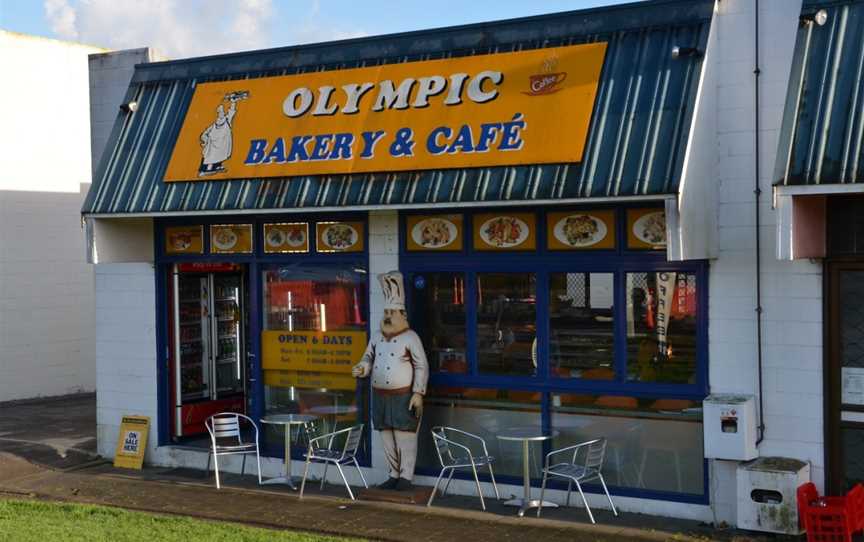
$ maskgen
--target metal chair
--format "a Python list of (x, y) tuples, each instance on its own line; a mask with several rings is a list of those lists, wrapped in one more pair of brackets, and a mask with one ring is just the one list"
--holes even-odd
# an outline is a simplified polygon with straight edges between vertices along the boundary
[[(334, 464), (338, 470), (351, 499), (356, 500), (346, 478), (342, 466), (353, 463), (359, 474), (364, 486), (368, 488), (367, 483), (357, 460), (356, 456), (361, 440), (363, 424), (358, 425), (309, 439), (309, 447), (306, 453), (306, 462), (300, 492), (300, 498), (303, 499), (310, 463), (314, 461), (323, 463), (325, 467), (322, 477), (322, 488), (326, 477), (326, 470), (329, 464)], [(335, 440), (340, 439), (345, 435), (345, 442), (341, 450), (333, 450), (332, 447)]]
[[(481, 507), (485, 512), (486, 508), (479, 480), (477, 468), (484, 466), (488, 467), (496, 498), (500, 500), (499, 494), (492, 467), (495, 458), (489, 454), (484, 440), (478, 436), (455, 428), (443, 426), (435, 426), (431, 430), (437, 453), (442, 468), (426, 506), (431, 506), (438, 489), (441, 480), (445, 473), (449, 470), (447, 482), (441, 495), (445, 495), (456, 469), (471, 467), (481, 503)], [(475, 456), (468, 446), (458, 443), (451, 439), (448, 434), (457, 434), (479, 443), (482, 448), (482, 455)]]
[[(206, 473), (209, 474), (211, 456), (213, 460), (217, 489), (221, 489), (221, 485), (218, 464), (218, 456), (233, 455), (242, 455), (243, 459), (241, 471), (241, 475), (245, 473), (246, 456), (253, 453), (256, 455), (258, 474), (258, 484), (262, 482), (261, 473), (258, 426), (248, 417), (240, 413), (223, 412), (212, 415), (205, 420), (205, 426), (211, 438), (211, 449), (208, 455)], [(240, 426), (241, 418), (250, 424), (254, 430), (254, 442), (244, 442)], [(226, 444), (225, 439), (237, 439), (232, 443)]]
[[(609, 493), (601, 472), (604, 459), (607, 442), (605, 438), (600, 438), (553, 451), (546, 455), (540, 498), (541, 503), (544, 496), (547, 480), (551, 475), (568, 479), (568, 488), (566, 505), (569, 506), (573, 482), (575, 483), (592, 523), (596, 523), (581, 487), (581, 483), (597, 479), (601, 484), (615, 516), (618, 516), (617, 511)], [(568, 462), (551, 464), (551, 458), (557, 455), (572, 452), (572, 459)], [(537, 516), (541, 513), (542, 507), (538, 507)], [(578, 461), (582, 455), (582, 460)]]

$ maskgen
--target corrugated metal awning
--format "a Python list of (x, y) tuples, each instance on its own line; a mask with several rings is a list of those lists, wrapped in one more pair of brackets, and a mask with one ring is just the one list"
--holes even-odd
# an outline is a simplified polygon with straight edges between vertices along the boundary
[[(119, 215), (337, 208), (347, 209), (423, 205), (455, 205), (515, 203), (621, 197), (657, 197), (677, 193), (702, 62), (700, 55), (671, 58), (672, 46), (705, 48), (714, 0), (659, 0), (506, 21), (261, 51), (137, 66), (126, 100), (139, 102), (136, 113), (119, 116), (83, 208), (84, 214)], [(201, 82), (260, 77), (596, 42), (607, 41), (608, 48), (582, 163), (391, 173), (166, 183), (161, 180), (196, 84)]]
[(808, 17), (821, 9), (827, 10), (828, 18), (825, 25), (803, 22), (799, 27), (793, 59), (774, 176), (777, 185), (812, 185), (864, 183), (864, 0), (805, 0), (801, 14)]

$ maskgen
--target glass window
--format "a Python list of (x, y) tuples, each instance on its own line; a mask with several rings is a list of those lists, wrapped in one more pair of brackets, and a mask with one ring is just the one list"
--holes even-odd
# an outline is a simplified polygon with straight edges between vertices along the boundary
[(700, 403), (676, 399), (638, 399), (634, 397), (553, 394), (551, 399), (552, 409), (552, 427), (557, 433), (553, 440), (553, 447), (557, 449), (603, 436), (608, 440), (603, 473), (607, 484), (622, 487), (701, 495), (704, 491), (704, 465), (702, 417)]
[[(417, 466), (437, 474), (441, 468), (430, 432), (433, 426), (450, 426), (479, 436), (485, 440), (489, 453), (495, 458), (494, 471), (496, 476), (503, 475), (518, 476), (521, 481), (523, 461), (521, 442), (499, 440), (495, 436), (504, 429), (515, 427), (540, 427), (541, 423), (539, 392), (522, 392), (491, 389), (434, 387), (429, 389), (424, 404), (424, 413), (419, 434)], [(541, 476), (542, 447), (532, 444), (530, 467), (532, 478)], [(476, 455), (482, 455), (482, 448), (474, 448), (478, 443), (457, 438), (458, 443), (468, 445)], [(481, 468), (480, 475), (488, 474), (488, 470)]]
[[(347, 264), (320, 266), (295, 264), (274, 266), (263, 271), (263, 315), (264, 329), (293, 332), (308, 331), (367, 331), (367, 277), (365, 269)], [(295, 370), (265, 370), (265, 410), (267, 414), (282, 413), (304, 413), (319, 416), (328, 428), (347, 426), (357, 420), (359, 408), (356, 404), (355, 379), (348, 373)], [(280, 428), (277, 439), (282, 439)]]
[(463, 273), (434, 273), (415, 274), (410, 279), (413, 292), (411, 307), (412, 311), (410, 320), (411, 326), (421, 337), (432, 372), (451, 373), (468, 373), (468, 366), (466, 354), (466, 322), (464, 296), (465, 292), (465, 281)]
[(477, 358), (480, 373), (491, 375), (534, 376), (537, 370), (536, 349), (536, 279), (534, 273), (477, 273)]
[(696, 382), (697, 352), (697, 314), (696, 275), (691, 273), (668, 271), (647, 273), (630, 273), (626, 274), (627, 362), (627, 380), (635, 381), (692, 384)]
[(595, 380), (611, 380), (615, 378), (613, 349), (614, 341), (613, 311), (614, 275), (610, 273), (550, 273), (549, 317), (550, 325), (550, 369), (552, 375), (562, 378), (579, 378)]

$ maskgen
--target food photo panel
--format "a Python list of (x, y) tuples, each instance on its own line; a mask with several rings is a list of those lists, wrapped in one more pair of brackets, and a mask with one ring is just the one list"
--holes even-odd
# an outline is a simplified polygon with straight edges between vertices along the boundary
[(253, 249), (253, 229), (251, 224), (232, 224), (228, 225), (210, 225), (210, 252), (213, 254), (236, 254), (251, 253)]
[(406, 247), (408, 251), (461, 251), (463, 247), (463, 216), (459, 214), (443, 214), (441, 215), (411, 215), (406, 218)]
[(263, 226), (264, 245), (264, 253), (308, 253), (310, 244), (308, 235), (309, 231), (308, 223), (268, 223)]
[(667, 244), (665, 210), (656, 208), (646, 209), (627, 209), (627, 244), (629, 249), (638, 249), (661, 250), (665, 249)]
[(615, 210), (572, 210), (551, 212), (547, 214), (547, 240), (549, 250), (583, 250), (614, 249), (616, 236), (615, 231)]
[(165, 250), (166, 254), (203, 254), (203, 226), (197, 225), (195, 226), (189, 226), (167, 227), (165, 230)]
[(474, 235), (473, 233), (474, 249), (480, 251), (519, 251), (536, 249), (536, 218), (534, 213), (514, 212), (500, 212), (498, 213), (485, 213), (474, 215), (473, 220)]
[(362, 252), (364, 249), (364, 222), (320, 222), (316, 224), (317, 252), (324, 253), (349, 252)]

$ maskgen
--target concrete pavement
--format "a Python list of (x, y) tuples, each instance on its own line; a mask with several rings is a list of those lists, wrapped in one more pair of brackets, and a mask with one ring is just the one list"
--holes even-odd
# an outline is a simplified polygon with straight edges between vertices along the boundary
[(194, 470), (150, 468), (139, 471), (114, 469), (108, 462), (95, 460), (95, 405), (92, 397), (72, 397), (63, 400), (0, 406), (0, 497), (21, 497), (109, 505), (138, 510), (252, 524), (272, 528), (307, 531), (380, 540), (422, 542), (468, 540), (472, 542), (522, 540), (567, 541), (682, 540), (760, 540), (729, 531), (718, 531), (696, 523), (629, 514), (614, 517), (609, 511), (597, 510), (598, 525), (591, 525), (580, 508), (545, 510), (542, 518), (515, 516), (514, 510), (490, 499), (488, 512), (481, 512), (476, 498), (443, 496), (432, 507), (349, 501), (342, 487), (328, 486), (320, 493), (316, 484), (307, 485), (307, 497), (301, 501), (296, 493), (283, 487), (257, 485), (255, 477), (225, 474), (223, 490), (216, 490), (211, 477)]

